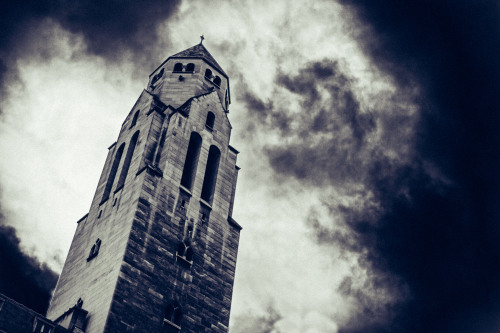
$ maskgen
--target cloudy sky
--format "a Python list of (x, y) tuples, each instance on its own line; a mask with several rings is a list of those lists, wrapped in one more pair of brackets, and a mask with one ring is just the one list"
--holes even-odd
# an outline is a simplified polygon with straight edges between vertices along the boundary
[(110, 144), (115, 141), (122, 122), (146, 84), (149, 73), (168, 56), (198, 43), (201, 33), (206, 37), (204, 44), (230, 77), (232, 100), (229, 114), (233, 127), (231, 144), (241, 151), (238, 164), (241, 168), (233, 217), (243, 226), (232, 306), (231, 332), (496, 332), (500, 324), (500, 221), (499, 183), (500, 7), (497, 1), (373, 1), (365, 0), (313, 1), (125, 1), (29, 1), (0, 3), (0, 289), (40, 310), (45, 303), (35, 303), (28, 295), (47, 295), (56, 280), (51, 271), (60, 272), (79, 218), (87, 213)]

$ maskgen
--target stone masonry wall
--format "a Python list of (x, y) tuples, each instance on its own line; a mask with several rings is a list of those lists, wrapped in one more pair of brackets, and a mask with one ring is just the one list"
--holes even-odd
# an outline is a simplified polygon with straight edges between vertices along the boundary
[[(160, 99), (167, 105), (171, 105), (174, 107), (178, 107), (191, 97), (208, 92), (211, 88), (216, 91), (221, 105), (225, 108), (225, 98), (226, 92), (229, 88), (227, 79), (213, 67), (201, 59), (170, 59), (162, 66), (157, 69), (154, 74), (158, 73), (163, 69), (165, 74), (157, 81), (153, 85), (152, 93), (159, 95)], [(183, 63), (184, 67), (188, 63), (193, 63), (195, 68), (193, 73), (185, 72), (172, 72), (176, 63)], [(211, 69), (213, 76), (218, 75), (222, 80), (219, 88), (213, 83), (213, 79), (205, 79), (205, 69)], [(151, 79), (149, 85), (151, 88)]]
[[(166, 69), (163, 78), (157, 82), (154, 94), (144, 91), (123, 123), (116, 143), (110, 146), (107, 159), (88, 215), (79, 221), (71, 247), (47, 314), (48, 318), (54, 320), (75, 304), (80, 297), (83, 301), (83, 308), (88, 311), (86, 332), (92, 333), (133, 331), (138, 332), (161, 331), (170, 333), (173, 327), (164, 321), (166, 307), (175, 300), (181, 307), (183, 314), (181, 322), (182, 332), (227, 332), (240, 229), (231, 217), (237, 175), (236, 151), (229, 147), (231, 128), (222, 97), (229, 85), (222, 75), (220, 89), (204, 78), (204, 69), (209, 65), (202, 60), (191, 59), (182, 62), (195, 62), (195, 72), (179, 83), (179, 73), (172, 73), (173, 64), (178, 60), (165, 62)], [(193, 131), (201, 135), (202, 143), (192, 189), (185, 189), (180, 184), (190, 136)], [(200, 198), (209, 151), (212, 144), (220, 150), (220, 159), (212, 202), (208, 203)], [(139, 136), (124, 186), (117, 186), (131, 140), (139, 130)], [(108, 200), (102, 199), (116, 153), (123, 143), (125, 146)], [(191, 263), (176, 252), (181, 241), (186, 241), (195, 253)], [(102, 241), (98, 256), (88, 260), (90, 250), (98, 238)], [(215, 113), (215, 123), (212, 129), (205, 126), (208, 111)], [(165, 105), (180, 106), (192, 97), (188, 106), (179, 111)], [(138, 110), (139, 116), (135, 125), (131, 121)], [(153, 105), (164, 105), (160, 110)]]
[[(55, 319), (75, 304), (78, 299), (82, 297), (84, 308), (89, 312), (87, 324), (87, 333), (103, 332), (128, 239), (144, 176), (144, 172), (136, 176), (142, 163), (145, 143), (152, 117), (147, 115), (152, 97), (147, 94), (142, 94), (131, 115), (136, 110), (141, 110), (137, 124), (131, 129), (129, 120), (123, 124), (117, 143), (111, 147), (100, 181), (89, 212), (88, 216), (79, 222), (64, 266), (47, 313), (48, 318)], [(126, 146), (114, 182), (109, 199), (101, 204), (102, 195), (109, 173), (110, 165), (113, 161), (116, 150), (123, 142)], [(140, 129), (139, 139), (136, 146), (124, 187), (120, 190), (116, 191), (117, 182), (122, 169), (125, 156), (131, 137)], [(95, 244), (98, 237), (101, 241), (99, 253), (95, 258), (87, 261), (91, 247)]]
[[(163, 177), (148, 170), (143, 186), (112, 305), (105, 332), (121, 332), (126, 331), (145, 332), (166, 330), (170, 325), (163, 322), (165, 310), (169, 303), (176, 301), (181, 305), (183, 316), (181, 323), (182, 332), (227, 332), (239, 236), (239, 228), (228, 223), (228, 214), (232, 193), (235, 170), (235, 153), (229, 153), (228, 142), (230, 126), (216, 93), (194, 99), (187, 118), (179, 114), (172, 115), (160, 165)], [(209, 147), (213, 143), (222, 151), (212, 209), (200, 202), (201, 189)], [(190, 134), (194, 129), (202, 136), (202, 150), (200, 155), (192, 193), (179, 187)], [(191, 264), (177, 256), (178, 244), (186, 238), (188, 224), (193, 226), (191, 243), (195, 253)], [(216, 123), (212, 132), (204, 128), (207, 111), (216, 113)], [(201, 221), (200, 211), (208, 212), (208, 221)], [(183, 198), (188, 202), (185, 210), (179, 205)]]

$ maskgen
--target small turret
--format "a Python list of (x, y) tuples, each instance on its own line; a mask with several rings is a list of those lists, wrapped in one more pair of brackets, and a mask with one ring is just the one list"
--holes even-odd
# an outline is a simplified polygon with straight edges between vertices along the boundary
[(166, 59), (149, 77), (148, 89), (152, 93), (159, 96), (160, 100), (166, 104), (178, 107), (190, 97), (203, 94), (213, 90), (217, 91), (217, 93), (225, 111), (227, 113), (230, 102), (229, 78), (222, 68), (203, 45), (201, 43), (173, 55)]

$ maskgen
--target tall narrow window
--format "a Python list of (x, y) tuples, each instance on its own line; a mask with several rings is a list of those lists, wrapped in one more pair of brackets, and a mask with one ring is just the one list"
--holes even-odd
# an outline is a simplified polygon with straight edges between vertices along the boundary
[(220, 152), (217, 147), (212, 145), (209, 150), (209, 153), (204, 178), (201, 196), (202, 199), (211, 204), (213, 197), (216, 181), (217, 176), (220, 157)]
[(221, 84), (221, 78), (218, 76), (216, 76), (213, 82), (218, 86), (222, 85)]
[(212, 71), (210, 69), (206, 69), (205, 74), (205, 78), (210, 79), (211, 79), (212, 75)]
[(192, 132), (191, 135), (186, 157), (182, 176), (181, 181), (181, 185), (190, 190), (191, 190), (194, 180), (200, 151), (201, 147), (202, 139), (200, 135), (196, 132)]
[(186, 67), (186, 72), (190, 72), (190, 73), (194, 72), (195, 66), (193, 63), (188, 63)]
[(130, 128), (134, 127), (136, 125), (140, 110), (138, 110), (134, 115), (131, 123)]
[(116, 153), (108, 178), (103, 195), (102, 199), (101, 200), (101, 204), (105, 202), (109, 197), (111, 190), (119, 165), (125, 145), (124, 142), (119, 148)]
[(210, 129), (211, 130), (213, 129), (215, 120), (215, 117), (214, 113), (209, 111), (207, 115), (206, 122), (206, 127)]
[(133, 136), (130, 142), (124, 162), (122, 168), (121, 172), (115, 192), (122, 188), (125, 182), (128, 172), (133, 155), (135, 147), (137, 143), (139, 135), (139, 131), (137, 131)]
[(182, 72), (183, 67), (182, 63), (176, 63), (174, 66), (174, 67), (173, 71), (176, 72)]

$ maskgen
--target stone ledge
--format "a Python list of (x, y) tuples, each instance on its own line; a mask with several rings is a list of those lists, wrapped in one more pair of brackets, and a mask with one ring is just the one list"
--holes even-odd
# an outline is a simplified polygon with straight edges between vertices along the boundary
[(230, 216), (229, 215), (227, 221), (228, 219), (229, 224), (238, 229), (238, 231), (242, 230), (242, 226), (241, 226)]
[(190, 198), (192, 195), (191, 191), (187, 189), (187, 188), (182, 185), (179, 186), (179, 187), (181, 191), (188, 195)]
[(167, 325), (172, 327), (178, 330), (179, 332), (181, 329), (181, 327), (170, 321), (166, 319), (163, 320), (165, 326), (166, 325)]
[(177, 253), (176, 256), (176, 260), (181, 266), (185, 266), (187, 269), (187, 267), (191, 267), (193, 263), (193, 261), (191, 261), (187, 260), (184, 256), (182, 256)]
[(203, 207), (207, 208), (208, 210), (212, 210), (212, 206), (207, 202), (203, 199), (200, 198), (200, 203), (201, 203)]
[(235, 148), (233, 146), (229, 145), (228, 147), (230, 150), (231, 151), (235, 153), (235, 154), (239, 154), (239, 151)]

